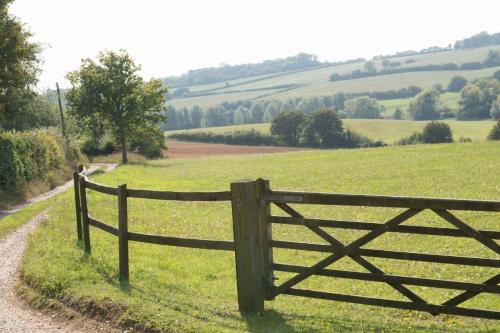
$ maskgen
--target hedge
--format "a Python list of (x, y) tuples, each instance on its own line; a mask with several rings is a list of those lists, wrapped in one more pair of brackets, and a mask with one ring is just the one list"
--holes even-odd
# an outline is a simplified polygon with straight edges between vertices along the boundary
[(0, 131), (0, 189), (17, 189), (21, 188), (28, 183), (33, 181), (50, 183), (55, 179), (65, 175), (70, 170), (75, 167), (78, 162), (82, 160), (82, 156), (77, 146), (69, 142), (65, 142), (55, 131), (49, 130), (32, 130), (23, 132), (15, 131)]

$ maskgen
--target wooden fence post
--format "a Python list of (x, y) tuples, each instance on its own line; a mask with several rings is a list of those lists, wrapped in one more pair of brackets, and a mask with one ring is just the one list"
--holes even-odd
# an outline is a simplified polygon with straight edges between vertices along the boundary
[(231, 184), (233, 227), (235, 247), (236, 271), (239, 311), (243, 311), (258, 312), (263, 312), (264, 308), (264, 295), (262, 274), (261, 253), (261, 249), (259, 239), (259, 228), (258, 199), (256, 181), (241, 181)]
[(118, 186), (118, 208), (119, 230), (118, 234), (119, 244), (119, 274), (120, 280), (125, 281), (129, 281), (129, 266), (128, 243), (128, 228), (127, 205), (127, 184), (122, 185)]
[(81, 206), (80, 201), (79, 182), (79, 178), (80, 178), (79, 174), (76, 170), (73, 175), (74, 186), (75, 202), (76, 222), (77, 234), (78, 240), (82, 240), (82, 227)]
[(89, 254), (91, 253), (90, 236), (89, 223), (88, 212), (86, 192), (86, 182), (85, 177), (81, 176), (83, 177), (79, 177), (79, 190), (81, 206), (82, 222), (82, 234), (84, 242), (84, 247), (85, 251)]
[(258, 203), (258, 215), (259, 237), (259, 243), (261, 250), (262, 277), (264, 294), (266, 300), (270, 300), (274, 299), (272, 296), (272, 289), (274, 285), (274, 276), (272, 268), (273, 256), (272, 248), (270, 245), (272, 238), (272, 226), (269, 220), (270, 214), (270, 203), (266, 201), (262, 200), (262, 196), (268, 193), (270, 189), (269, 181), (261, 178), (256, 180), (256, 187)]

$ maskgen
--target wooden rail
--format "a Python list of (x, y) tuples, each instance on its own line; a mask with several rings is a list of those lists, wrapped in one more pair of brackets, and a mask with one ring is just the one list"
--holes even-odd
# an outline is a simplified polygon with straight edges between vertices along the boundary
[[(154, 244), (235, 252), (236, 274), (239, 307), (241, 311), (263, 312), (265, 300), (271, 300), (282, 294), (429, 312), (435, 316), (441, 313), (493, 319), (500, 319), (500, 309), (490, 310), (462, 308), (460, 304), (482, 293), (500, 295), (500, 274), (496, 274), (482, 282), (470, 282), (388, 274), (372, 263), (366, 258), (378, 258), (453, 265), (500, 268), (500, 247), (496, 241), (500, 239), (500, 230), (474, 229), (450, 212), (454, 210), (500, 212), (500, 201), (444, 199), (283, 191), (271, 191), (268, 180), (242, 181), (231, 184), (231, 191), (213, 192), (181, 192), (134, 189), (128, 189), (125, 184), (115, 188), (89, 181), (81, 170), (74, 173), (77, 235), (83, 241), (86, 253), (91, 253), (89, 225), (118, 237), (120, 280), (129, 281), (129, 241)], [(128, 198), (179, 201), (231, 202), (232, 210), (234, 241), (185, 238), (130, 232), (128, 228)], [(363, 246), (386, 233), (409, 234), (467, 238), (475, 240), (496, 254), (494, 258), (489, 258), (421, 253), (368, 248)], [(296, 285), (312, 276), (318, 276), (385, 283), (409, 300), (403, 301), (300, 289)], [(310, 218), (305, 217), (289, 204), (312, 204), (321, 205), (405, 208), (403, 212), (383, 223), (360, 221), (346, 221)], [(114, 196), (118, 198), (118, 227), (113, 227), (89, 215), (87, 204), (87, 189)], [(273, 248), (321, 252), (329, 254), (325, 258), (310, 267), (274, 262)], [(272, 228), (274, 224), (301, 226), (313, 232), (327, 244), (307, 243), (273, 239)], [(432, 304), (406, 287), (407, 285), (458, 290), (462, 292), (442, 304)], [(425, 210), (429, 210), (454, 227), (436, 227), (406, 224), (402, 223)], [(328, 231), (337, 229), (362, 230), (368, 232), (349, 244), (344, 244)], [(331, 264), (347, 257), (364, 268), (365, 272), (347, 271), (326, 268)], [(293, 277), (276, 286), (274, 272), (284, 272), (295, 273)], [(271, 214), (271, 205), (275, 205), (290, 216), (276, 216)]]

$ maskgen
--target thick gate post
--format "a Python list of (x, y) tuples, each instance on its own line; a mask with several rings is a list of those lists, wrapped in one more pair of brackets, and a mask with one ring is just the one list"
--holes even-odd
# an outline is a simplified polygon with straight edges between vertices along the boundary
[(241, 181), (231, 184), (233, 227), (234, 236), (236, 267), (237, 286), (239, 310), (243, 312), (247, 311), (252, 312), (263, 312), (264, 308), (264, 292), (262, 274), (261, 251), (259, 232), (259, 215), (258, 211), (259, 207), (256, 181)]
[(270, 222), (270, 215), (271, 206), (269, 202), (262, 199), (262, 197), (267, 194), (270, 190), (269, 180), (260, 178), (256, 180), (256, 185), (258, 200), (258, 206), (259, 243), (261, 250), (262, 277), (264, 294), (266, 300), (273, 300), (272, 291), (274, 284), (274, 276), (272, 268), (273, 256), (272, 248), (270, 244), (272, 239), (272, 226)]
[(118, 208), (119, 230), (118, 234), (119, 244), (119, 276), (121, 281), (125, 282), (129, 280), (129, 265), (128, 242), (128, 235), (127, 192), (127, 184), (122, 185), (118, 186)]

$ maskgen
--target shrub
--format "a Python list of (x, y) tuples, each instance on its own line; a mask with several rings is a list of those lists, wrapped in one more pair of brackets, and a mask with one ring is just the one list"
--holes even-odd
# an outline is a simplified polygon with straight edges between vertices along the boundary
[(487, 138), (489, 140), (500, 140), (500, 121), (499, 119), (492, 129), (489, 134)]
[(62, 138), (54, 131), (48, 130), (32, 130), (23, 132), (14, 131), (0, 132), (0, 180), (0, 188), (7, 189), (20, 189), (29, 182), (35, 181), (49, 183), (52, 185), (54, 179), (62, 178), (69, 171), (76, 166), (77, 163), (82, 160), (82, 156), (77, 146), (72, 141), (64, 142)]
[(149, 159), (162, 157), (162, 152), (165, 147), (165, 138), (163, 132), (158, 126), (151, 125), (147, 126), (141, 126), (135, 129), (131, 132), (130, 141), (130, 149), (133, 151), (137, 151), (141, 155)]
[(403, 138), (398, 141), (397, 142), (398, 145), (407, 145), (423, 143), (423, 139), (422, 134), (421, 132), (415, 132), (410, 135), (411, 136), (405, 137)]
[(453, 77), (448, 85), (447, 90), (451, 92), (458, 92), (468, 83), (467, 79), (462, 76), (461, 76), (458, 75)]
[(445, 123), (441, 122), (437, 122), (433, 121), (428, 123), (424, 128), (422, 134), (422, 141), (425, 143), (448, 143), (453, 142), (453, 138), (451, 129), (449, 125)]
[(237, 131), (230, 133), (219, 134), (208, 132), (198, 132), (189, 134), (187, 133), (181, 133), (170, 135), (169, 138), (181, 140), (185, 141), (204, 142), (225, 144), (244, 145), (253, 145), (257, 146), (262, 145), (274, 145), (276, 146), (284, 144), (276, 137), (268, 134), (264, 134), (253, 129), (246, 131)]

